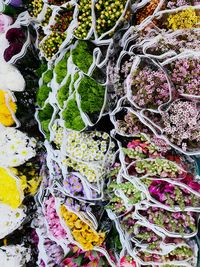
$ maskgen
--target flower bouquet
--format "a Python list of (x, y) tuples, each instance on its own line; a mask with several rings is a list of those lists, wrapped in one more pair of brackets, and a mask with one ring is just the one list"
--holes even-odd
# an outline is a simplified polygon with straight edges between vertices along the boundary
[(140, 180), (145, 186), (152, 201), (159, 205), (161, 205), (166, 209), (180, 211), (188, 210), (193, 211), (198, 211), (199, 201), (199, 193), (198, 195), (199, 190), (198, 187), (200, 187), (197, 182), (197, 191), (193, 191), (190, 187), (188, 187), (178, 184), (173, 184), (169, 182), (161, 180), (149, 180), (145, 178)]
[(11, 266), (17, 264), (17, 266), (22, 267), (23, 265), (28, 263), (31, 257), (30, 253), (31, 253), (30, 249), (25, 247), (25, 244), (21, 243), (23, 244), (12, 245), (6, 246), (1, 246), (0, 248), (1, 264), (5, 266), (9, 264)]
[[(100, 0), (96, 0), (94, 4), (95, 20), (95, 35), (101, 39), (106, 37), (105, 36), (111, 37), (116, 30), (119, 24), (123, 24), (119, 26), (121, 27), (125, 24), (129, 22), (130, 18), (131, 10), (130, 1), (119, 1), (113, 0), (108, 2), (104, 2)], [(114, 11), (114, 13), (111, 12)]]
[(191, 98), (198, 99), (199, 97), (199, 91), (198, 89), (200, 85), (199, 72), (200, 74), (200, 58), (199, 58), (197, 53), (196, 57), (194, 52), (191, 56), (190, 56), (186, 54), (183, 53), (178, 56), (173, 58), (170, 60), (166, 60), (163, 64), (163, 66), (167, 69), (169, 76), (176, 91), (178, 93), (182, 96), (187, 98)]
[[(177, 99), (168, 106), (163, 109), (159, 115), (154, 116), (154, 122), (148, 118), (150, 113), (146, 113), (144, 117), (146, 121), (146, 125), (148, 125), (152, 130), (156, 128), (159, 129), (160, 133), (161, 133), (159, 137), (163, 138), (166, 141), (172, 146), (185, 154), (194, 155), (199, 152), (198, 151), (198, 102), (182, 99)], [(151, 115), (153, 119), (153, 112), (151, 114)]]
[(75, 242), (79, 242), (77, 243), (85, 250), (90, 250), (94, 248), (96, 246), (98, 246), (102, 244), (105, 238), (105, 233), (99, 232), (98, 232), (94, 229), (93, 228), (90, 223), (86, 222), (86, 221), (81, 219), (77, 214), (67, 209), (65, 205), (61, 205), (60, 210), (60, 215), (63, 221), (63, 224), (65, 224), (65, 229), (67, 226), (68, 230), (67, 232), (69, 232), (70, 230), (71, 235)]
[(187, 29), (185, 30), (176, 30), (175, 32), (169, 33), (161, 34), (150, 40), (144, 44), (143, 51), (146, 56), (149, 56), (159, 60), (168, 59), (166, 58), (171, 57), (179, 54), (180, 53), (187, 51), (197, 51), (197, 47), (199, 46), (199, 35), (200, 33), (198, 29)]
[(138, 258), (141, 263), (146, 263), (153, 264), (157, 263), (158, 264), (167, 263), (171, 264), (176, 263), (176, 264), (183, 263), (183, 264), (191, 261), (193, 256), (194, 256), (194, 252), (193, 252), (192, 248), (186, 245), (177, 245), (177, 247), (169, 252), (161, 255), (147, 252), (148, 251), (143, 251), (142, 249), (138, 250), (137, 255)]
[[(116, 102), (120, 97), (124, 97), (127, 92), (126, 78), (127, 78), (130, 72), (132, 65), (132, 64), (134, 57), (133, 53), (125, 52), (127, 51), (122, 51), (118, 57), (117, 51), (115, 56), (110, 60), (109, 61), (107, 69), (108, 83), (108, 92), (111, 99)], [(118, 104), (121, 101), (119, 100)]]
[(160, 29), (172, 30), (174, 31), (180, 29), (185, 29), (198, 28), (199, 18), (198, 6), (184, 6), (182, 7), (177, 8), (170, 10), (165, 10), (158, 12), (154, 15), (153, 19)]
[(150, 159), (145, 159), (137, 160), (129, 165), (127, 168), (127, 174), (133, 177), (153, 177), (168, 178), (177, 180), (181, 180), (181, 179), (186, 177), (186, 171), (180, 166), (176, 163), (172, 161), (168, 160), (164, 158), (158, 158), (152, 159), (148, 158)]
[(172, 96), (172, 92), (169, 80), (164, 70), (156, 62), (145, 57), (136, 57), (133, 63), (131, 71), (127, 79), (127, 88), (128, 86), (127, 94), (129, 101), (137, 108), (144, 108), (153, 109), (157, 110), (161, 105), (169, 102)]
[(170, 237), (191, 237), (196, 235), (197, 230), (196, 225), (197, 221), (195, 213), (191, 212), (173, 212), (167, 211), (162, 208), (158, 207), (149, 207), (151, 206), (144, 208), (138, 208), (135, 213), (137, 218), (148, 224), (154, 229), (154, 228), (161, 232)]
[(77, 26), (75, 30), (74, 29), (74, 34), (77, 38), (82, 39), (89, 39), (91, 36), (93, 32), (93, 24), (92, 5), (93, 5), (91, 0), (85, 0), (87, 1), (81, 0), (79, 2), (79, 6), (77, 18)]

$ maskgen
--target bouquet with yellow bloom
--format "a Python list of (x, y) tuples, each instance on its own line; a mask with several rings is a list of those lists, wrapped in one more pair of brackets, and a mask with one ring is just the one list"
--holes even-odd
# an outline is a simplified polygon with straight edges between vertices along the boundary
[(8, 91), (0, 90), (0, 123), (1, 123), (5, 126), (12, 126), (15, 122), (14, 117), (15, 112), (16, 114), (17, 106), (12, 98), (11, 94)]
[(76, 241), (81, 245), (84, 250), (91, 250), (96, 246), (101, 246), (104, 241), (105, 237), (105, 233), (97, 232), (88, 224), (80, 219), (76, 214), (70, 211), (63, 205), (60, 208), (60, 213), (61, 217), (65, 220), (66, 225), (70, 230), (75, 241)]
[(15, 209), (16, 208), (18, 208), (22, 202), (24, 196), (22, 184), (19, 178), (16, 177), (14, 173), (11, 169), (7, 169), (2, 167), (0, 167), (0, 178), (1, 176), (0, 183), (0, 201), (1, 203), (6, 204)]

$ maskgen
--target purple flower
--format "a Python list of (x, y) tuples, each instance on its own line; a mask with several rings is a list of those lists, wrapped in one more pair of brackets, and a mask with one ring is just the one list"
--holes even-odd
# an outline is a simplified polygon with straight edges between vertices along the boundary
[(22, 0), (9, 0), (9, 4), (15, 7), (19, 7), (22, 6)]
[(12, 44), (7, 48), (5, 49), (4, 54), (4, 58), (7, 63), (13, 56), (18, 54), (18, 52), (19, 54), (23, 46), (23, 44), (18, 43), (14, 43)]
[(20, 28), (12, 28), (8, 30), (6, 34), (6, 38), (9, 42), (10, 43), (24, 43), (26, 39), (26, 37), (24, 31)]
[(83, 188), (82, 184), (80, 183), (78, 183), (74, 185), (73, 184), (72, 188), (75, 192), (80, 193), (78, 192), (82, 192)]

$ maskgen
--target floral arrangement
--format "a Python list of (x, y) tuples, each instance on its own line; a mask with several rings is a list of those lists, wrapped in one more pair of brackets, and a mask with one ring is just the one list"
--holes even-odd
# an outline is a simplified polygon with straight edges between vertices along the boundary
[(161, 55), (170, 51), (172, 51), (178, 54), (187, 50), (197, 51), (199, 40), (198, 35), (199, 37), (199, 32), (194, 30), (195, 29), (184, 29), (184, 32), (181, 30), (175, 33), (170, 33), (166, 35), (162, 36), (159, 37), (157, 41), (156, 39), (154, 43), (148, 45), (147, 43), (146, 51), (148, 54), (155, 55)]
[(74, 213), (66, 209), (66, 207), (62, 205), (60, 209), (61, 216), (62, 216), (66, 224), (69, 228), (71, 232), (74, 239), (82, 246), (84, 250), (90, 250), (94, 248), (94, 246), (97, 246), (102, 244), (104, 240), (105, 236), (105, 234), (100, 232), (98, 233), (94, 230), (92, 229), (90, 225), (89, 225), (83, 221)]
[(81, 267), (147, 267), (198, 266), (198, 231), (200, 190), (199, 173), (199, 49), (199, 7), (197, 2), (184, 0), (158, 1), (79, 0), (81, 1), (33, 0), (29, 3), (18, 0), (3, 1), (0, 17), (0, 162), (0, 239), (0, 262), (2, 266)]
[(155, 68), (155, 66), (149, 66), (151, 67), (146, 66), (142, 67), (138, 66), (139, 67), (135, 70), (131, 71), (130, 78), (130, 91), (131, 89), (130, 96), (129, 96), (134, 103), (140, 108), (146, 108), (155, 109), (159, 107), (161, 105), (169, 101), (170, 99), (170, 88), (165, 74), (163, 70)]
[[(168, 110), (161, 113), (163, 119), (164, 125), (164, 133), (168, 136), (169, 136), (171, 142), (175, 142), (179, 147), (180, 145), (185, 152), (188, 148), (195, 148), (198, 143), (198, 112), (197, 107), (195, 102), (186, 101), (180, 100), (173, 102), (171, 106)], [(193, 142), (193, 145), (191, 146), (190, 142)], [(185, 112), (181, 115), (180, 112)], [(186, 127), (188, 127), (186, 132), (185, 126)], [(194, 120), (194, 125), (193, 123)], [(173, 122), (173, 127), (172, 125)]]
[(35, 146), (36, 148), (36, 141), (34, 138), (30, 138), (30, 139), (23, 133), (19, 131), (14, 128), (8, 127), (10, 128), (6, 127), (1, 131), (0, 138), (1, 147), (0, 160), (0, 165), (2, 166), (11, 167), (15, 167), (21, 165), (36, 155)]
[(199, 78), (200, 66), (200, 60), (197, 58), (186, 58), (184, 59), (180, 58), (175, 62), (170, 64), (169, 69), (171, 79), (176, 90), (179, 94), (183, 94), (192, 95), (198, 96), (199, 92), (198, 87), (199, 89), (200, 82)]
[(167, 28), (170, 29), (175, 30), (180, 29), (195, 28), (199, 22), (199, 17), (197, 13), (196, 15), (196, 10), (195, 10), (192, 8), (188, 8), (186, 9), (181, 11), (174, 14), (169, 15), (167, 19)]
[(17, 109), (17, 107), (13, 99), (12, 100), (12, 95), (7, 92), (3, 90), (0, 90), (0, 104), (1, 108), (0, 115), (0, 122), (5, 126), (12, 126), (15, 122), (13, 113), (15, 113)]

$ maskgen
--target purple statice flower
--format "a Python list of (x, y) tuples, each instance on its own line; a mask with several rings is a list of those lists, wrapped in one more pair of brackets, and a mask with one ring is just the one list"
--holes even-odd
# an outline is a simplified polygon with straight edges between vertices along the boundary
[(170, 97), (170, 91), (166, 76), (163, 70), (159, 69), (160, 70), (154, 70), (147, 66), (144, 67), (144, 68), (136, 70), (133, 74), (132, 77), (131, 90), (132, 88), (132, 100), (141, 108), (148, 108), (157, 109), (160, 105), (169, 101)]
[(169, 69), (169, 73), (171, 77), (171, 79), (174, 85), (176, 90), (181, 94), (184, 94), (195, 95), (199, 96), (200, 92), (200, 59), (198, 58), (185, 58), (183, 59), (178, 59), (174, 62), (170, 64)]

